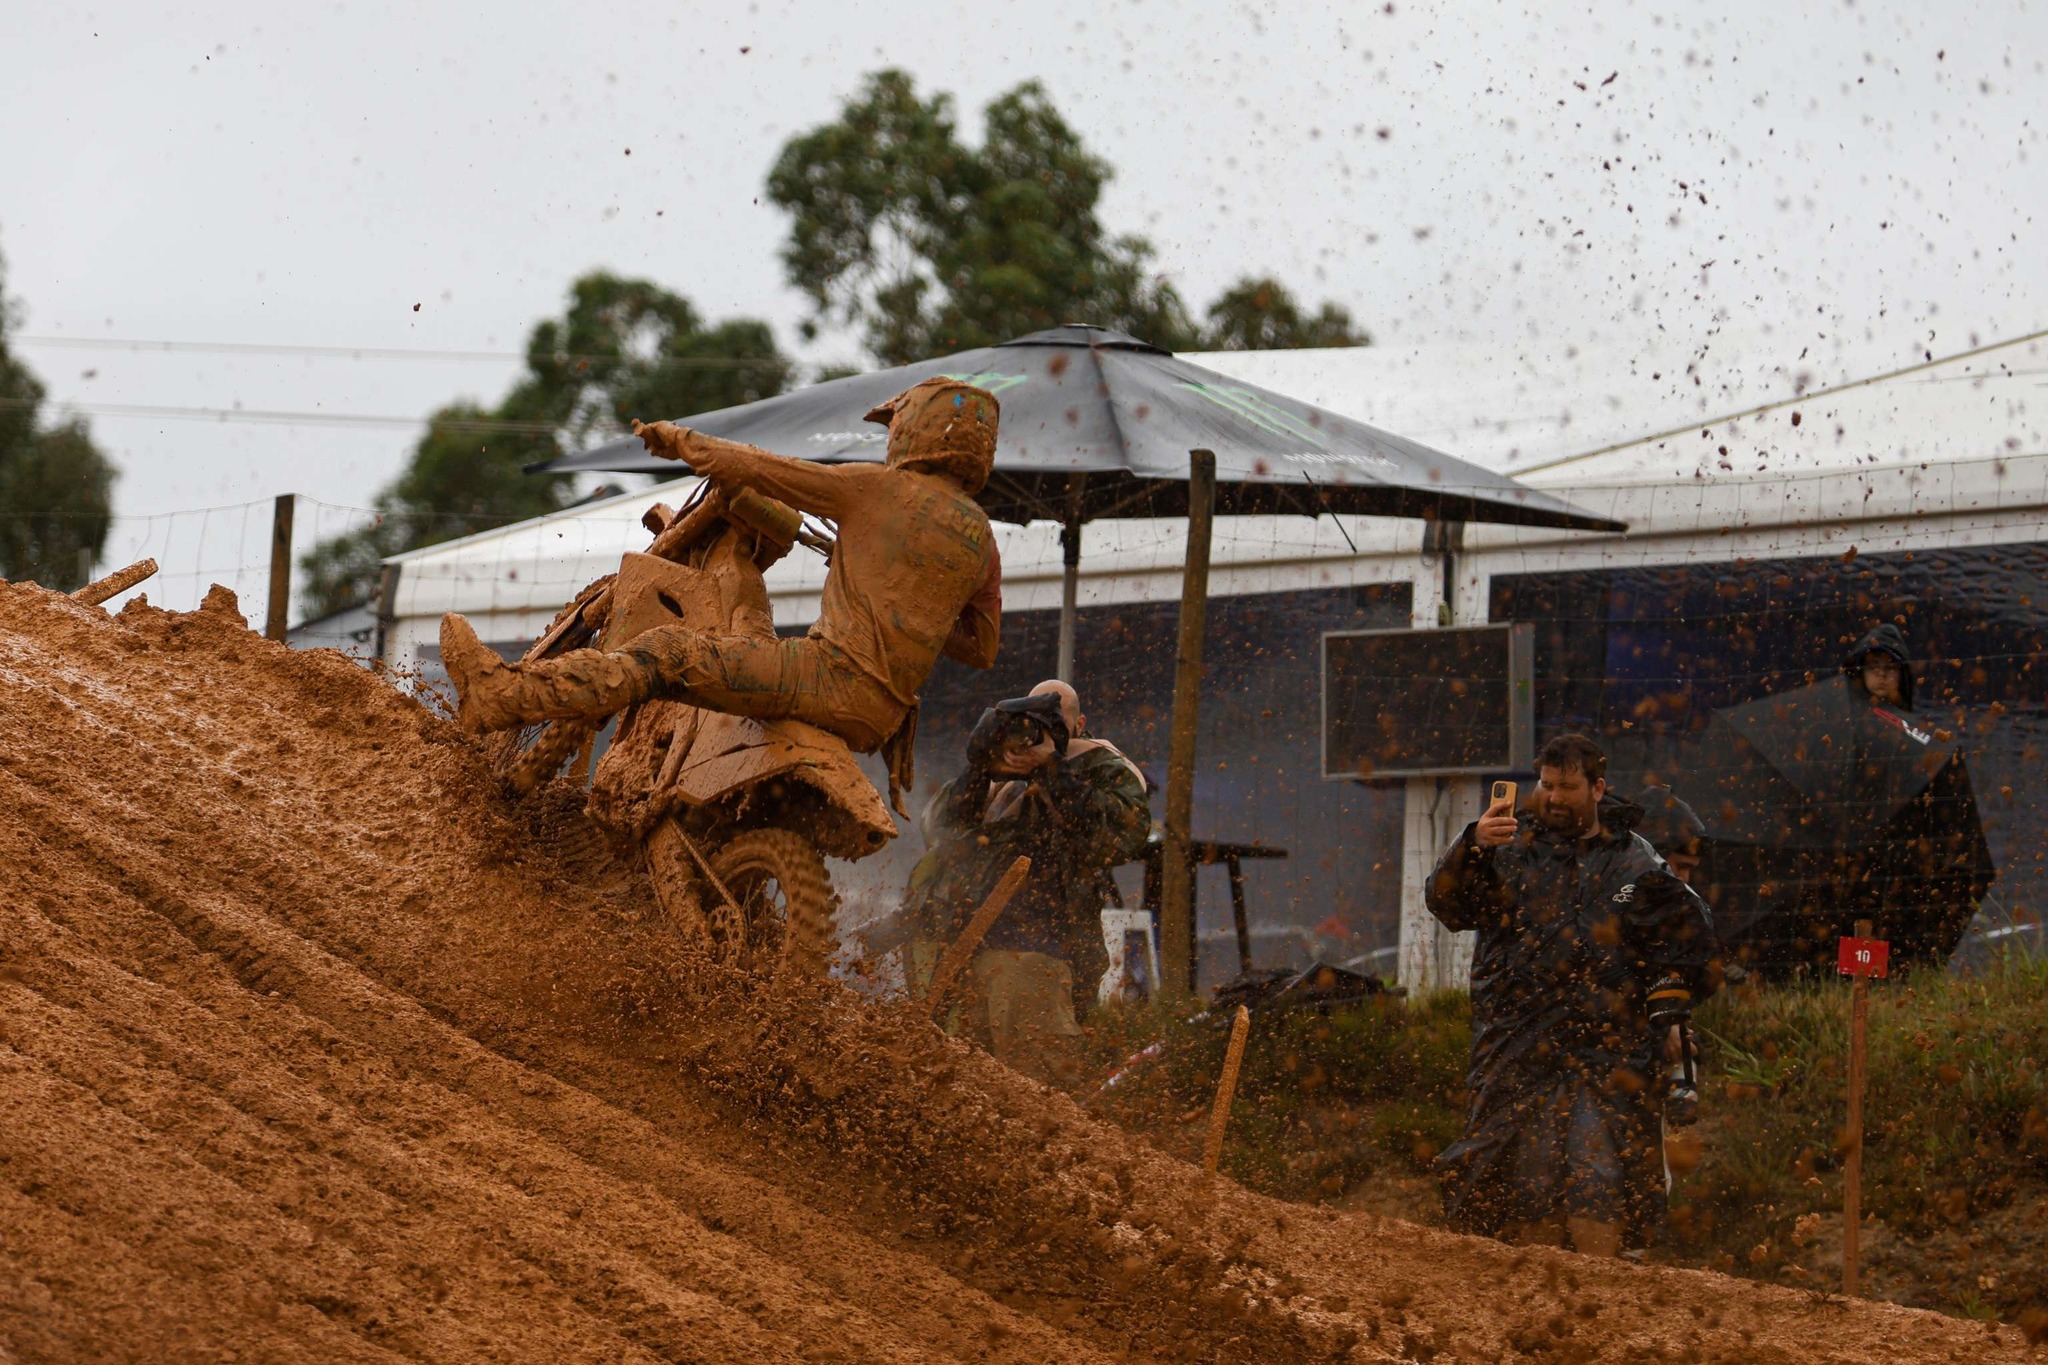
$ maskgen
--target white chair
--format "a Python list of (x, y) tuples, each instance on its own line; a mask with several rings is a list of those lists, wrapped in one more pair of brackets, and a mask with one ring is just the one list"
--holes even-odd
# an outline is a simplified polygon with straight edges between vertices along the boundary
[(1100, 911), (1103, 939), (1110, 965), (1098, 984), (1097, 1003), (1106, 1004), (1124, 997), (1127, 983), (1126, 968), (1130, 934), (1137, 933), (1144, 935), (1148, 966), (1147, 983), (1148, 991), (1155, 988), (1159, 978), (1159, 961), (1156, 940), (1153, 933), (1153, 916), (1149, 911), (1108, 906)]

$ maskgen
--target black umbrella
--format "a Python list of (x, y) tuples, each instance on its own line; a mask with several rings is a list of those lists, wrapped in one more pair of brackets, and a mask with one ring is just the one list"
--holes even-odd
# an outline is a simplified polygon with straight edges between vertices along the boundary
[[(1020, 523), (1044, 519), (1063, 523), (1066, 573), (1061, 630), (1060, 676), (1069, 676), (1080, 523), (1098, 518), (1177, 517), (1189, 514), (1189, 450), (1210, 449), (1216, 453), (1215, 513), (1224, 514), (1357, 514), (1617, 531), (1625, 525), (1587, 513), (1508, 477), (1342, 416), (1214, 373), (1127, 335), (1094, 326), (1070, 324), (994, 346), (828, 382), (744, 405), (676, 419), (705, 433), (820, 462), (880, 461), (886, 444), (885, 430), (862, 420), (866, 411), (922, 379), (945, 374), (995, 392), (1003, 408), (995, 472), (980, 500), (993, 518)], [(676, 465), (649, 455), (637, 439), (623, 439), (535, 467), (551, 471), (594, 470), (675, 474)]]
[(1901, 960), (1946, 962), (1996, 874), (1954, 724), (1939, 725), (1922, 716), (1874, 703), (1846, 677), (1836, 678), (1713, 713), (1682, 784), (1706, 827), (1706, 848), (1695, 882), (1708, 893), (1722, 938), (1733, 951), (1766, 967), (1832, 966), (1835, 942), (1858, 918), (1871, 918)]

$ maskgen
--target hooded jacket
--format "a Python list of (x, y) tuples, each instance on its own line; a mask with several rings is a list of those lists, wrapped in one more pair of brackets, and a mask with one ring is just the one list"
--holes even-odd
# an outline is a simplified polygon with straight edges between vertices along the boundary
[(1915, 679), (1909, 660), (1909, 647), (1901, 630), (1894, 623), (1884, 622), (1875, 626), (1853, 645), (1842, 661), (1842, 671), (1850, 680), (1854, 688), (1865, 695), (1862, 678), (1862, 669), (1865, 656), (1872, 651), (1884, 651), (1899, 662), (1901, 676), (1901, 701), (1895, 704), (1902, 710), (1910, 711), (1913, 707)]
[(1692, 807), (1668, 788), (1659, 785), (1642, 789), (1638, 802), (1642, 816), (1635, 824), (1636, 831), (1661, 855), (1696, 846), (1706, 833), (1704, 823)]

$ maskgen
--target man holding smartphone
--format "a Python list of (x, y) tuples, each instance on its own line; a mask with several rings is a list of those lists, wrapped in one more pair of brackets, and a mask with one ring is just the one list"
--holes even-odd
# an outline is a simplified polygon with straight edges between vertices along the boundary
[(1538, 755), (1538, 780), (1524, 821), (1509, 801), (1495, 802), (1442, 856), (1426, 890), (1426, 905), (1449, 929), (1479, 932), (1472, 970), (1473, 1038), (1467, 1129), (1438, 1159), (1448, 1223), (1457, 1230), (1606, 1256), (1650, 1241), (1661, 1222), (1664, 1188), (1659, 1117), (1671, 1029), (1651, 1030), (1650, 1017), (1703, 998), (1717, 985), (1716, 947), (1708, 908), (1633, 829), (1641, 808), (1607, 798), (1605, 754), (1583, 734), (1551, 739)]

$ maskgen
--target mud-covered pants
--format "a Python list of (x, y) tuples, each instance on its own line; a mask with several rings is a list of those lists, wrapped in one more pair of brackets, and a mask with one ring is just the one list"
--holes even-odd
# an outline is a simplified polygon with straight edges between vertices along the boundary
[(651, 675), (652, 696), (759, 719), (796, 719), (835, 733), (857, 752), (876, 752), (900, 726), (907, 710), (880, 683), (861, 672), (845, 652), (817, 637), (774, 638), (735, 634), (714, 634), (679, 625), (655, 627), (631, 638), (619, 651), (641, 662)]

